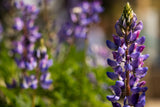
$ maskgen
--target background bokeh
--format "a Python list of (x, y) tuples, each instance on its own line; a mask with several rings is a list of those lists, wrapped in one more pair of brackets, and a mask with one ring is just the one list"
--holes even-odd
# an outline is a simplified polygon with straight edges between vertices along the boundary
[[(14, 7), (14, 0), (0, 0), (0, 21), (3, 27), (3, 32), (0, 36), (0, 106), (5, 107), (31, 107), (33, 100), (33, 93), (35, 96), (35, 106), (38, 107), (107, 107), (111, 107), (110, 101), (107, 101), (106, 96), (111, 93), (108, 89), (108, 86), (115, 83), (106, 76), (106, 71), (112, 71), (112, 69), (107, 66), (106, 59), (111, 56), (111, 51), (107, 48), (105, 43), (107, 39), (112, 40), (112, 36), (115, 32), (114, 25), (121, 15), (123, 8), (127, 1), (129, 2), (137, 16), (138, 20), (142, 20), (144, 27), (140, 35), (146, 35), (146, 44), (145, 53), (149, 53), (150, 55), (149, 59), (144, 64), (149, 67), (148, 75), (144, 78), (147, 82), (148, 89), (147, 94), (147, 101), (146, 107), (159, 107), (160, 103), (160, 87), (159, 83), (160, 79), (160, 41), (160, 0), (102, 0), (102, 5), (104, 10), (100, 15), (100, 22), (91, 25), (86, 39), (67, 39), (65, 42), (59, 43), (58, 33), (64, 23), (69, 20), (69, 16), (70, 8), (82, 0), (35, 0), (37, 1), (29, 0), (22, 0), (29, 4), (33, 4), (40, 8), (40, 12), (36, 21), (36, 25), (39, 26), (40, 31), (42, 34), (45, 41), (45, 44), (48, 50), (49, 57), (53, 60), (53, 65), (49, 69), (53, 81), (52, 85), (49, 90), (37, 89), (36, 90), (30, 89), (24, 89), (16, 88), (10, 89), (6, 88), (6, 83), (11, 83), (13, 79), (18, 79), (21, 72), (21, 69), (18, 68), (15, 62), (11, 51), (12, 47), (12, 42), (19, 36), (12, 28), (14, 22), (14, 18), (17, 14), (17, 11)], [(45, 1), (49, 2), (46, 8)]]

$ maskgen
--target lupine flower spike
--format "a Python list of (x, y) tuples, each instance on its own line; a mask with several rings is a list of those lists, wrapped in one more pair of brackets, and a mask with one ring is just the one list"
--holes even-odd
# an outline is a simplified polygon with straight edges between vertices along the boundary
[[(44, 89), (48, 89), (52, 83), (52, 80), (49, 79), (49, 72), (47, 72), (49, 67), (52, 65), (52, 60), (50, 60), (49, 61), (46, 47), (44, 46), (44, 42), (42, 38), (41, 33), (38, 32), (38, 28), (34, 23), (39, 11), (34, 5), (27, 5), (22, 1), (18, 2), (16, 2), (15, 5), (20, 11), (21, 17), (16, 17), (15, 20), (15, 24), (13, 25), (13, 29), (17, 31), (21, 31), (23, 33), (21, 37), (20, 41), (16, 41), (13, 43), (14, 47), (12, 51), (14, 54), (15, 60), (19, 68), (22, 69), (22, 75), (20, 79), (20, 86), (25, 89), (30, 88), (34, 89), (38, 88), (38, 84), (39, 85)], [(7, 84), (8, 89), (9, 88), (13, 88), (17, 86), (16, 81), (12, 81), (14, 82), (11, 84)], [(31, 70), (36, 70), (35, 74), (29, 75), (27, 71), (33, 71)], [(39, 48), (36, 48), (36, 46), (37, 41), (40, 41), (40, 46), (37, 46)]]
[(117, 101), (122, 97), (122, 93), (124, 93), (123, 96), (125, 96), (124, 99), (124, 103), (123, 107), (144, 107), (145, 105), (145, 92), (147, 91), (147, 87), (143, 86), (147, 83), (144, 81), (140, 81), (140, 79), (144, 77), (146, 74), (148, 69), (147, 67), (143, 67), (144, 62), (149, 56), (148, 54), (144, 55), (142, 55), (142, 51), (144, 50), (145, 46), (143, 45), (145, 41), (145, 36), (143, 36), (139, 38), (139, 35), (143, 27), (142, 21), (141, 21), (137, 23), (137, 19), (136, 15), (133, 11), (129, 4), (130, 3), (127, 3), (120, 18), (116, 23), (115, 26), (116, 31), (117, 35), (113, 35), (113, 39), (114, 43), (108, 40), (106, 42), (107, 46), (112, 50), (113, 58), (115, 60), (108, 59), (107, 61), (109, 66), (111, 66), (114, 70), (114, 72), (107, 72), (107, 76), (111, 79), (116, 81), (115, 85), (110, 87), (110, 88), (114, 94), (115, 95), (111, 95), (107, 96), (107, 99), (112, 102), (113, 107), (119, 107), (123, 106)]

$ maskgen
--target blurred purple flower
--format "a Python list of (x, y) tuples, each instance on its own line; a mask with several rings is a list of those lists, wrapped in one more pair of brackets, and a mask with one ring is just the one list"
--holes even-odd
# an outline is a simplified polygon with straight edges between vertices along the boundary
[(52, 83), (53, 82), (50, 78), (50, 74), (48, 73), (43, 73), (40, 78), (40, 83), (42, 88), (44, 89), (48, 89)]
[[(35, 89), (38, 87), (38, 83), (42, 83), (41, 87), (45, 89), (49, 89), (43, 87), (49, 87), (51, 84), (50, 79), (48, 82), (48, 75), (47, 71), (48, 69), (52, 64), (52, 60), (50, 60), (48, 59), (47, 50), (45, 46), (44, 47), (44, 42), (42, 38), (41, 37), (41, 33), (39, 33), (39, 30), (37, 26), (35, 26), (35, 20), (39, 12), (39, 10), (33, 5), (26, 5), (21, 1), (14, 4), (20, 11), (20, 13), (21, 17), (16, 17), (15, 19), (15, 23), (13, 27), (16, 31), (21, 31), (22, 35), (19, 41), (14, 41), (13, 44), (14, 47), (12, 51), (14, 53), (15, 59), (16, 62), (18, 67), (22, 69), (22, 81), (20, 81), (21, 87), (27, 89), (25, 88), (30, 88)], [(31, 71), (35, 69), (36, 70), (36, 73), (29, 76), (28, 77), (27, 71)], [(36, 42), (39, 42), (40, 40), (40, 46), (37, 46), (35, 47)], [(44, 73), (37, 73), (37, 72), (41, 72), (40, 71)], [(42, 79), (40, 81), (40, 78), (44, 78)]]
[(95, 75), (93, 72), (89, 72), (87, 75), (88, 78), (91, 83), (96, 84), (97, 82)]
[[(65, 28), (65, 32), (63, 29), (64, 29), (64, 26), (61, 28), (58, 34), (58, 35), (60, 38), (60, 40), (62, 40), (61, 37), (62, 37), (66, 38), (64, 40), (68, 37), (65, 36), (73, 36), (77, 38), (84, 38), (84, 40), (87, 36), (87, 33), (89, 29), (89, 26), (94, 23), (98, 23), (99, 22), (99, 18), (98, 14), (102, 12), (103, 12), (103, 8), (101, 6), (101, 2), (98, 0), (90, 2), (86, 1), (83, 1), (78, 4), (74, 6), (70, 9), (70, 19), (72, 20), (68, 22), (71, 24), (68, 24), (69, 26)], [(65, 24), (66, 26), (66, 23)], [(62, 32), (64, 33), (61, 33)]]
[(48, 55), (47, 55), (42, 59), (40, 60), (39, 67), (42, 72), (46, 72), (48, 69), (53, 63), (53, 61), (52, 60), (48, 60)]
[(36, 89), (38, 85), (38, 81), (36, 77), (33, 75), (29, 76), (31, 77), (26, 76), (23, 78), (23, 82), (21, 83), (21, 87), (25, 89), (29, 88)]
[(15, 21), (15, 23), (13, 27), (14, 29), (19, 31), (23, 29), (24, 25), (24, 23), (21, 18), (17, 17), (16, 17), (14, 21)]

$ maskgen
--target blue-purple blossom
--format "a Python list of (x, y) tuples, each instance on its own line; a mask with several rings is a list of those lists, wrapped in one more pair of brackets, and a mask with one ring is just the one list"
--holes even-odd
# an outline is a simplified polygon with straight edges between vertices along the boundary
[(121, 107), (120, 103), (118, 103), (118, 101), (122, 96), (121, 97), (122, 90), (125, 96), (124, 101), (124, 106), (122, 107), (132, 107), (130, 106), (139, 107), (144, 107), (145, 103), (145, 92), (146, 92), (148, 88), (144, 86), (147, 83), (144, 81), (140, 81), (140, 79), (144, 77), (147, 73), (148, 69), (148, 67), (143, 67), (144, 63), (144, 62), (149, 56), (148, 54), (144, 55), (142, 53), (145, 47), (144, 42), (145, 44), (145, 36), (143, 36), (139, 38), (139, 35), (142, 29), (143, 29), (143, 25), (142, 21), (141, 21), (137, 23), (137, 19), (136, 15), (131, 8), (129, 4), (128, 2), (127, 4), (124, 8), (122, 15), (118, 21), (116, 23), (115, 27), (117, 35), (113, 35), (113, 38), (114, 42), (110, 42), (108, 39), (106, 43), (109, 49), (113, 50), (112, 55), (113, 53), (113, 59), (107, 59), (108, 65), (112, 67), (114, 70), (114, 72), (107, 72), (107, 76), (111, 79), (116, 81), (115, 85), (111, 86), (110, 88), (112, 91), (114, 95), (111, 95), (107, 96), (107, 99), (112, 102), (113, 107)]
[(41, 59), (39, 63), (39, 67), (42, 72), (46, 72), (48, 69), (53, 63), (53, 61), (52, 60), (48, 60), (48, 55), (47, 55), (42, 59)]
[(19, 31), (23, 29), (24, 25), (24, 23), (22, 19), (18, 17), (17, 16), (14, 20), (15, 23), (13, 27), (14, 29)]
[(36, 75), (30, 75), (32, 76), (27, 76), (23, 77), (22, 84), (21, 82), (21, 87), (26, 89), (29, 88), (36, 89), (38, 85), (38, 81), (36, 77), (34, 76)]

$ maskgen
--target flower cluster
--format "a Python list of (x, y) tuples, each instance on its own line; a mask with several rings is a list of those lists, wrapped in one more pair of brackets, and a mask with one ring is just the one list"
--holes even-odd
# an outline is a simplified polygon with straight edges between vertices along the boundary
[(70, 13), (70, 17), (71, 21), (68, 22), (64, 24), (64, 25), (60, 31), (59, 36), (61, 37), (63, 37), (68, 38), (65, 36), (72, 36), (72, 35), (79, 38), (86, 38), (89, 27), (92, 23), (97, 23), (99, 20), (99, 13), (103, 12), (103, 8), (101, 6), (101, 2), (98, 0), (96, 0), (92, 2), (84, 1), (82, 2), (76, 6), (72, 8), (71, 7)]
[[(39, 11), (34, 5), (28, 5), (24, 4), (21, 0), (21, 2), (15, 4), (16, 6), (20, 11), (20, 16), (22, 17), (16, 17), (14, 21), (16, 23), (13, 25), (13, 29), (14, 29), (17, 31), (22, 32), (22, 34), (19, 41), (16, 41), (13, 43), (14, 47), (13, 51), (15, 58), (15, 60), (19, 68), (22, 69), (23, 73), (21, 80), (20, 86), (23, 88), (29, 88), (36, 89), (38, 86), (39, 83), (43, 89), (48, 89), (52, 82), (53, 81), (49, 79), (49, 75), (51, 75), (47, 72), (48, 68), (52, 65), (52, 60), (50, 60), (48, 59), (47, 50), (45, 46), (44, 45), (43, 39), (41, 37), (41, 33), (38, 32), (38, 28), (34, 23)], [(27, 71), (31, 71), (33, 70), (37, 71), (33, 74), (29, 76), (29, 74), (27, 74)], [(35, 46), (35, 45), (37, 41), (40, 41), (40, 45), (37, 49)]]
[(146, 74), (148, 69), (147, 67), (143, 67), (144, 63), (144, 62), (149, 56), (148, 54), (144, 55), (142, 55), (142, 51), (144, 50), (145, 46), (143, 45), (145, 41), (145, 37), (144, 36), (140, 37), (139, 36), (140, 33), (143, 28), (143, 26), (142, 21), (141, 21), (137, 23), (137, 19), (136, 15), (131, 8), (129, 4), (128, 2), (124, 8), (122, 15), (118, 21), (116, 22), (115, 27), (117, 35), (113, 35), (113, 37), (114, 43), (108, 40), (106, 42), (107, 46), (112, 50), (113, 58), (115, 60), (108, 59), (107, 61), (109, 66), (110, 65), (114, 70), (114, 72), (107, 72), (107, 76), (113, 80), (117, 80), (116, 81), (115, 85), (110, 87), (110, 88), (114, 94), (115, 95), (111, 95), (107, 96), (107, 99), (112, 102), (113, 107), (121, 107), (120, 103), (117, 102), (120, 98), (122, 95), (122, 91), (124, 91), (124, 95), (122, 96), (125, 96), (124, 101), (124, 106), (122, 107), (132, 107), (130, 106), (139, 107), (144, 107), (145, 103), (145, 92), (147, 91), (147, 87), (143, 86), (147, 83), (144, 81), (140, 81), (140, 79), (144, 77)]
[(32, 70), (37, 66), (36, 59), (33, 55), (35, 42), (39, 39), (41, 38), (41, 34), (38, 31), (38, 27), (36, 26), (34, 26), (34, 22), (38, 13), (38, 11), (35, 7), (30, 5), (26, 5), (22, 2), (18, 3), (16, 3), (16, 7), (20, 10), (21, 17), (16, 17), (14, 20), (15, 24), (14, 22), (13, 28), (18, 31), (22, 31), (23, 33), (21, 37), (20, 41), (14, 42), (15, 49), (14, 47), (13, 52), (20, 55), (18, 56), (20, 57), (16, 57), (16, 59), (15, 59), (19, 68), (28, 70)]

